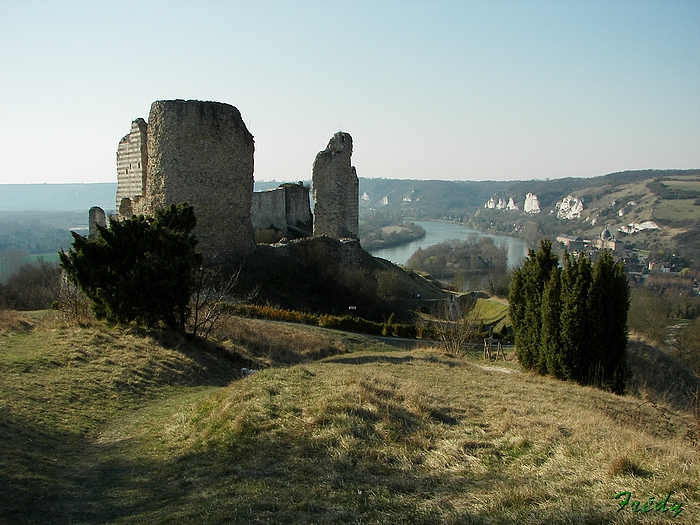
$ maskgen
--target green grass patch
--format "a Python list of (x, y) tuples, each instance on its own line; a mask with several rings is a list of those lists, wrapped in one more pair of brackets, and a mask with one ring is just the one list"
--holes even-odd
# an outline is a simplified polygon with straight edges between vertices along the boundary
[(485, 325), (492, 324), (496, 324), (505, 319), (509, 312), (509, 306), (506, 301), (490, 299), (478, 298), (475, 308), (478, 313), (477, 315), (478, 319), (482, 320)]
[(676, 221), (687, 220), (695, 220), (700, 219), (700, 206), (695, 205), (696, 199), (678, 199), (674, 200), (660, 200), (655, 204), (653, 214), (653, 219)]
[(668, 187), (675, 190), (692, 191), (700, 191), (700, 180), (664, 180), (663, 184)]

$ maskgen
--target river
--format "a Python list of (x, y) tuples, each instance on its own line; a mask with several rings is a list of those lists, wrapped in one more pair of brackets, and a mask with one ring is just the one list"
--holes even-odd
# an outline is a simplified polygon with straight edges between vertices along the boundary
[(425, 229), (426, 234), (424, 238), (410, 243), (398, 246), (368, 251), (371, 255), (386, 259), (401, 265), (405, 265), (408, 259), (420, 248), (424, 249), (430, 246), (454, 239), (464, 240), (472, 236), (492, 238), (497, 246), (505, 246), (507, 250), (508, 267), (511, 269), (519, 265), (528, 253), (528, 247), (522, 239), (501, 235), (481, 232), (456, 223), (433, 221), (411, 221)]

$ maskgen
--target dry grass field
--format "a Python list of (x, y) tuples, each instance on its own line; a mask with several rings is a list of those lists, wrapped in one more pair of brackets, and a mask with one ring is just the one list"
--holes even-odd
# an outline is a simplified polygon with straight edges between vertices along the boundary
[[(655, 357), (653, 348), (634, 348), (634, 395), (621, 396), (520, 372), (515, 362), (483, 364), (477, 357), (455, 358), (433, 348), (398, 350), (362, 336), (303, 326), (233, 318), (216, 344), (184, 340), (172, 334), (91, 325), (77, 326), (5, 314), (0, 336), (0, 481), (0, 524), (279, 523), (358, 524), (647, 523), (700, 523), (700, 452), (698, 423), (684, 406), (673, 363)], [(242, 367), (259, 370), (242, 377)], [(676, 393), (666, 397), (664, 383)]]

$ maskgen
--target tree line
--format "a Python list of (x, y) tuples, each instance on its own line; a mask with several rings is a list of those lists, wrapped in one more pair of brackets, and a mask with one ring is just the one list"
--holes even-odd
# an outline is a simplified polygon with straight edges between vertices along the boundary
[(399, 214), (388, 214), (378, 211), (371, 213), (364, 214), (360, 221), (359, 228), (359, 235), (362, 241), (362, 245), (365, 250), (371, 250), (395, 246), (412, 242), (425, 237), (425, 230), (420, 226), (412, 222), (404, 221), (403, 217)]
[(506, 296), (508, 288), (510, 275), (507, 266), (507, 251), (505, 247), (496, 246), (492, 238), (471, 236), (464, 240), (451, 240), (430, 246), (424, 249), (420, 248), (408, 259), (406, 265), (409, 269), (424, 271), (438, 279), (451, 282), (454, 288), (462, 292), (468, 288), (477, 289), (486, 287), (491, 294)]
[(514, 331), (517, 356), (523, 368), (562, 379), (595, 386), (621, 394), (625, 391), (627, 331), (627, 316), (629, 305), (629, 288), (622, 263), (616, 263), (609, 252), (602, 252), (594, 264), (590, 257), (582, 254), (577, 257), (565, 252), (561, 266), (558, 258), (552, 251), (551, 240), (542, 240), (537, 252), (531, 250), (523, 265), (513, 273), (509, 299), (511, 319)]

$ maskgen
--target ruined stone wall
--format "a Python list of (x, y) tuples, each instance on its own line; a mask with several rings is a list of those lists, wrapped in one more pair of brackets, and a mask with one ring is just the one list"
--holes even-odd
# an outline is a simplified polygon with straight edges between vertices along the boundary
[(99, 207), (95, 206), (89, 209), (89, 216), (88, 220), (89, 224), (88, 234), (89, 238), (96, 238), (98, 235), (97, 225), (102, 227), (106, 227), (106, 215), (103, 209)]
[(174, 203), (187, 202), (194, 206), (198, 221), (194, 232), (199, 240), (199, 247), (208, 263), (237, 259), (254, 251), (255, 247), (251, 217), (251, 207), (253, 191), (253, 164), (254, 142), (237, 109), (231, 105), (214, 102), (172, 100), (154, 102), (151, 107), (148, 124), (148, 165), (144, 211), (151, 214), (157, 209)]
[(286, 207), (286, 192), (282, 186), (277, 188), (253, 193), (251, 212), (251, 220), (253, 229), (258, 230), (271, 228), (276, 228), (285, 232), (287, 231)]
[(133, 214), (143, 214), (141, 201), (146, 185), (146, 179), (148, 160), (147, 137), (147, 124), (141, 117), (132, 122), (130, 133), (123, 137), (119, 143), (116, 156), (118, 185), (116, 197), (116, 209), (121, 217), (129, 217)]
[(348, 133), (338, 132), (332, 137), (326, 149), (317, 155), (313, 169), (315, 213), (312, 217), (308, 189), (301, 184), (287, 184), (268, 192), (253, 193), (253, 164), (254, 142), (237, 109), (231, 105), (214, 102), (172, 100), (153, 102), (148, 123), (140, 118), (133, 121), (130, 133), (120, 141), (117, 153), (117, 209), (121, 218), (137, 214), (152, 215), (157, 209), (176, 203), (187, 202), (194, 206), (198, 222), (194, 232), (199, 240), (199, 247), (207, 263), (230, 261), (252, 253), (255, 249), (253, 229), (275, 228), (287, 232), (289, 227), (336, 239), (358, 239), (359, 183), (355, 168), (351, 166), (352, 138)]
[(313, 227), (313, 220), (310, 208), (310, 202), (309, 189), (300, 182), (297, 184), (287, 184), (283, 185), (285, 197), (286, 220), (287, 224), (305, 231), (311, 234)]
[(351, 166), (352, 144), (352, 138), (348, 133), (338, 132), (331, 139), (326, 149), (317, 154), (313, 168), (313, 177), (314, 199), (316, 203), (314, 211), (313, 236), (320, 236), (324, 235), (336, 239), (358, 237), (358, 200), (359, 183), (356, 173), (355, 168)]
[(359, 180), (356, 173), (355, 167), (351, 167), (352, 173), (348, 178), (348, 185), (346, 199), (346, 218), (347, 222), (346, 224), (347, 230), (351, 233), (350, 237), (354, 238), (358, 238), (359, 234)]
[(274, 189), (253, 193), (253, 197), (251, 209), (251, 220), (254, 231), (272, 227), (287, 233), (289, 226), (311, 233), (312, 225), (312, 217), (310, 209), (309, 189), (304, 187), (303, 183), (295, 184), (288, 183)]

